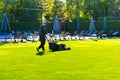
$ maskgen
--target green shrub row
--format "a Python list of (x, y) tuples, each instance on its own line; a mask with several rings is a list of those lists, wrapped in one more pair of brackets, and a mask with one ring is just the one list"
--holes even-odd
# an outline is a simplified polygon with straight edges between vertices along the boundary
[[(40, 23), (26, 22), (10, 22), (11, 31), (12, 30), (38, 30), (38, 29), (40, 25)], [(109, 20), (111, 21), (107, 21), (107, 30), (105, 31), (108, 31), (112, 29), (120, 32), (120, 20)], [(66, 21), (64, 30), (68, 31), (72, 33), (75, 31), (76, 27), (76, 23), (74, 22), (67, 22)], [(88, 21), (81, 21), (80, 24), (80, 31), (83, 30), (89, 30), (89, 28), (90, 22)], [(95, 26), (97, 31), (98, 29), (98, 31), (103, 29), (103, 21), (95, 21)], [(53, 24), (52, 23), (48, 23), (47, 26), (47, 30), (48, 32), (52, 32), (52, 28)]]
[[(108, 30), (112, 30), (119, 31), (120, 33), (120, 20), (111, 20), (107, 21), (106, 25), (107, 23), (107, 27), (106, 32), (110, 31)], [(89, 30), (90, 22), (88, 21), (83, 21), (85, 22), (80, 22), (80, 31), (83, 30)], [(95, 24), (94, 22), (96, 30), (99, 30), (97, 31), (103, 30), (103, 21), (95, 21)], [(76, 27), (75, 28), (76, 24), (71, 22), (72, 23), (67, 23), (66, 26), (67, 26), (66, 29), (68, 31), (74, 32)]]
[[(33, 22), (35, 23), (31, 22), (10, 22), (11, 31), (12, 30), (27, 30), (25, 31), (30, 30), (38, 30), (40, 25), (41, 25), (41, 23)], [(51, 32), (52, 28), (52, 24), (50, 23), (48, 23), (47, 26), (47, 31), (50, 32)]]
[[(107, 16), (106, 19), (109, 20), (119, 20), (119, 17), (109, 16)], [(97, 19), (102, 21), (104, 18), (105, 17), (97, 17), (99, 18)]]

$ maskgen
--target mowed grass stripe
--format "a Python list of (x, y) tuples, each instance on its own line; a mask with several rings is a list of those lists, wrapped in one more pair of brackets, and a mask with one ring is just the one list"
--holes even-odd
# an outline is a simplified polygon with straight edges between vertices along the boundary
[[(94, 40), (89, 40), (69, 41), (60, 41), (57, 43), (65, 43), (67, 47), (71, 47), (71, 50), (63, 51), (51, 52), (48, 47), (48, 43), (46, 43), (45, 48), (46, 46), (46, 51), (42, 54), (44, 55), (37, 55), (36, 48), (39, 44), (39, 42), (35, 42), (19, 43), (15, 44), (11, 43), (0, 45), (0, 80), (119, 80), (120, 78), (120, 61), (119, 56), (120, 56), (119, 52), (120, 48), (120, 39), (105, 39), (104, 40), (92, 41)], [(41, 49), (40, 52), (42, 51)]]

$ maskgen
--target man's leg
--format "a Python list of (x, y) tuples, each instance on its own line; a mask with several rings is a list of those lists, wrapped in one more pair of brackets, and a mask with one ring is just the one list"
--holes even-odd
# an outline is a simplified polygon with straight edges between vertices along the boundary
[(37, 49), (36, 47), (37, 52), (39, 52), (39, 49), (42, 47), (41, 42), (40, 40), (40, 45), (39, 45)]
[(45, 50), (44, 46), (45, 44), (45, 39), (44, 39), (41, 44), (41, 47), (44, 52)]

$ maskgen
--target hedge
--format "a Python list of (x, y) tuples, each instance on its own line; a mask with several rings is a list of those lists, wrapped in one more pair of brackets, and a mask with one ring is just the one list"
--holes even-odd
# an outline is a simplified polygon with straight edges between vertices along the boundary
[[(33, 22), (10, 22), (10, 26), (12, 30), (38, 30), (41, 23)], [(52, 28), (52, 24), (50, 23), (48, 24), (47, 25), (47, 31), (50, 32), (51, 32)]]
[[(108, 30), (112, 30), (119, 31), (120, 33), (120, 20), (111, 20), (107, 21), (106, 25), (107, 23), (107, 27), (106, 32), (110, 31)], [(87, 21), (82, 22), (81, 20), (80, 25), (80, 30), (89, 30), (90, 23), (91, 22)], [(66, 30), (69, 31), (74, 32), (76, 27), (75, 28), (76, 25), (74, 21), (74, 23), (70, 22), (72, 23), (68, 23), (66, 24), (67, 28)], [(96, 30), (98, 30), (99, 31), (103, 29), (103, 21), (95, 21), (95, 26)]]
[[(38, 30), (38, 28), (40, 24), (41, 23), (33, 22), (35, 23), (31, 22), (10, 22), (10, 26), (12, 30)], [(112, 29), (120, 32), (120, 20), (111, 20), (107, 21), (107, 30), (105, 31), (108, 31)], [(76, 24), (75, 22), (66, 22), (65, 25), (65, 30), (70, 32), (73, 33), (74, 32), (76, 27), (75, 28)], [(88, 21), (81, 21), (80, 24), (80, 30), (88, 30), (89, 28), (90, 22)], [(96, 30), (102, 30), (103, 28), (103, 21), (95, 21), (95, 24)], [(48, 23), (47, 26), (47, 31), (50, 32), (52, 31), (52, 26), (53, 24), (52, 23)]]

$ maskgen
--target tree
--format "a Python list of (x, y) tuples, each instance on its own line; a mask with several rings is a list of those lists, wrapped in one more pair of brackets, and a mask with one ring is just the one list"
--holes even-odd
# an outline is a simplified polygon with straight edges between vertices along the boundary
[(19, 14), (20, 10), (21, 12), (22, 0), (11, 0), (8, 12), (10, 20), (13, 21), (18, 21)]
[(64, 2), (60, 0), (0, 0), (0, 16), (5, 12), (7, 12), (8, 16), (11, 21), (15, 21), (30, 22), (42, 21), (46, 18), (47, 20), (51, 21), (53, 20), (55, 15), (58, 15), (60, 20), (64, 21), (65, 20), (73, 21), (76, 17), (80, 17), (88, 19), (92, 16), (93, 16), (97, 21), (98, 17), (109, 16), (119, 16), (120, 12), (120, 0), (66, 0), (66, 2)]
[(40, 10), (38, 8), (38, 4), (37, 6), (38, 2), (37, 1), (31, 0), (22, 0), (22, 3), (20, 7), (21, 8), (17, 8), (19, 9), (19, 13), (18, 20), (22, 22), (34, 22), (39, 21), (39, 16)]
[(80, 4), (81, 0), (75, 0), (75, 2), (76, 8), (75, 6), (76, 10), (76, 14), (75, 12), (76, 16), (76, 17), (80, 17), (80, 15), (81, 5)]
[(68, 20), (70, 21), (74, 18), (72, 17), (74, 13), (73, 8), (74, 10), (74, 0), (66, 0), (66, 6), (67, 4), (66, 8), (67, 10)]
[(120, 20), (120, 0), (116, 0), (115, 4), (114, 5), (114, 11), (115, 9), (114, 13), (115, 11), (115, 16), (119, 17)]
[(54, 0), (54, 5), (52, 11), (53, 9), (53, 13), (54, 11), (53, 17), (55, 17), (55, 15), (58, 15), (60, 20), (64, 20), (64, 8), (63, 10), (64, 6), (64, 2), (63, 2), (59, 0)]
[(54, 0), (49, 0), (47, 1), (48, 7), (48, 8), (44, 14), (46, 19), (49, 21), (53, 20), (54, 16), (53, 8), (54, 6)]
[(39, 2), (40, 14), (41, 19), (39, 20), (43, 21), (45, 18), (45, 14), (49, 8), (48, 0), (40, 0), (42, 1), (37, 1)]
[[(2, 0), (0, 0), (0, 15), (1, 17), (4, 11), (5, 2)], [(1, 18), (0, 17), (0, 19), (1, 19)]]

